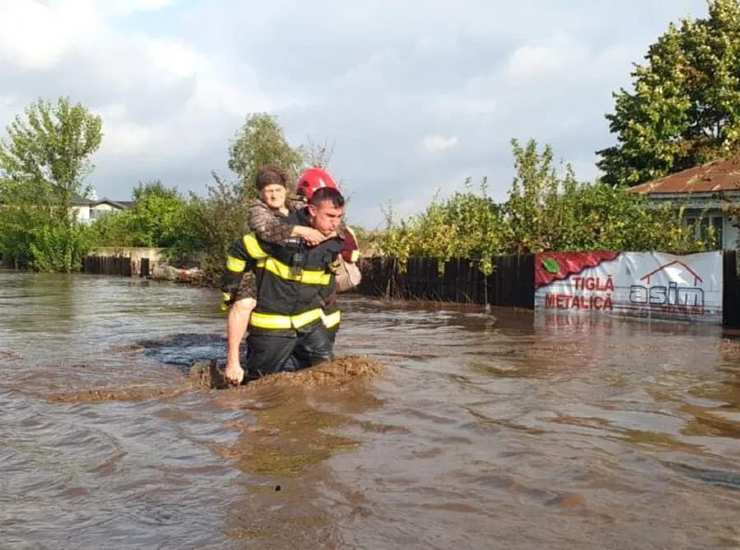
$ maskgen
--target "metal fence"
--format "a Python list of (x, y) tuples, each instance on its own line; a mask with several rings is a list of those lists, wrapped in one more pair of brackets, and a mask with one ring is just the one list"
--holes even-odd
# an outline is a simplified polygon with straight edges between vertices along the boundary
[(432, 258), (409, 258), (404, 271), (395, 258), (370, 258), (361, 260), (362, 281), (357, 290), (361, 294), (380, 297), (485, 304), (533, 309), (534, 303), (534, 255), (495, 256), (492, 260), (494, 268), (492, 275), (485, 276), (476, 262), (465, 259), (455, 259), (442, 263)]

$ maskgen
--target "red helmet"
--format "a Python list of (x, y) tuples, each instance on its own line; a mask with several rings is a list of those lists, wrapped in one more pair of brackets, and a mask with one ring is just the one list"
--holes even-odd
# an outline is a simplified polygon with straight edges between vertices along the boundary
[(315, 167), (305, 169), (299, 177), (296, 186), (296, 192), (300, 195), (306, 196), (306, 200), (310, 201), (315, 191), (321, 188), (330, 188), (337, 189), (337, 186), (330, 174), (323, 169)]

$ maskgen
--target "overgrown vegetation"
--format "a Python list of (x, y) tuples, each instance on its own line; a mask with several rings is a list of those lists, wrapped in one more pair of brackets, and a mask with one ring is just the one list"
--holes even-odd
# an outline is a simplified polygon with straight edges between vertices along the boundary
[(389, 212), (387, 229), (376, 238), (382, 254), (397, 257), (403, 264), (411, 256), (434, 257), (443, 261), (453, 258), (467, 258), (479, 262), (483, 272), (490, 272), (492, 255), (533, 253), (550, 250), (657, 250), (679, 253), (696, 252), (715, 245), (711, 234), (706, 241), (695, 241), (692, 229), (681, 224), (681, 210), (667, 206), (657, 207), (648, 203), (643, 197), (603, 183), (579, 183), (570, 166), (565, 166), (562, 176), (554, 167), (552, 148), (546, 145), (540, 153), (535, 141), (531, 140), (523, 147), (514, 139), (512, 143), (516, 174), (506, 202), (498, 205), (489, 197), (485, 179), (476, 193), (468, 181), (466, 191), (457, 193), (445, 200), (434, 200), (422, 214), (397, 222)]

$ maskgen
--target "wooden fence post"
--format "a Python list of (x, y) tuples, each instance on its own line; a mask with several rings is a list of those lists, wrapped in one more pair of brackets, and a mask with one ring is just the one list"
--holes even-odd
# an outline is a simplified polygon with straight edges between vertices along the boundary
[(736, 251), (732, 250), (724, 250), (723, 255), (723, 326), (735, 327), (740, 326), (740, 291), (736, 263)]

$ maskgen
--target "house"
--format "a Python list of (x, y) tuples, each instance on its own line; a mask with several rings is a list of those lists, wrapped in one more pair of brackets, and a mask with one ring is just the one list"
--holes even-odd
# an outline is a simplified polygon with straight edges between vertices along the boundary
[(694, 226), (697, 239), (704, 235), (710, 225), (714, 228), (720, 249), (738, 249), (740, 236), (740, 156), (730, 160), (717, 160), (632, 187), (629, 191), (644, 195), (655, 204), (670, 203), (685, 208), (684, 220), (687, 225)]
[(129, 208), (133, 205), (133, 201), (115, 201), (105, 198), (98, 200), (92, 200), (79, 197), (75, 197), (72, 202), (72, 209), (75, 211), (78, 221), (82, 223), (89, 223), (109, 213), (114, 212), (121, 211)]

